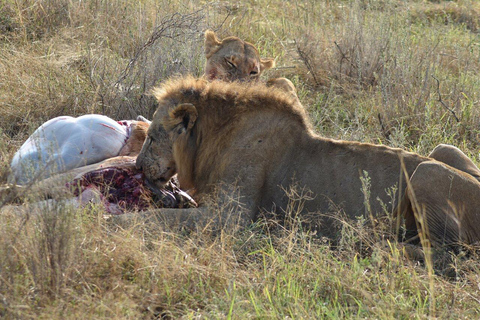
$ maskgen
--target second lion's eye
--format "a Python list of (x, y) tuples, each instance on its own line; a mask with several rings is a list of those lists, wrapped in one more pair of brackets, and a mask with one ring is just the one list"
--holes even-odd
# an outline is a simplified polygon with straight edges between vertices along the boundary
[(231, 68), (235, 68), (236, 70), (236, 67), (234, 63), (228, 60), (226, 60), (227, 65)]
[(250, 76), (251, 74), (253, 76), (258, 74), (258, 72), (254, 70), (250, 72)]

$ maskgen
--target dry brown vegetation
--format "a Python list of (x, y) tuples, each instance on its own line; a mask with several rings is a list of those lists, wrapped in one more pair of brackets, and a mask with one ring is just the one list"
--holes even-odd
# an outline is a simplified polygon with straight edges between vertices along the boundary
[[(255, 44), (263, 57), (276, 57), (278, 69), (266, 72), (266, 77), (287, 76), (297, 85), (300, 99), (308, 109), (320, 134), (336, 138), (381, 143), (427, 154), (439, 143), (454, 143), (478, 163), (479, 137), (480, 41), (478, 33), (480, 5), (474, 0), (440, 1), (411, 0), (237, 1), (194, 2), (185, 0), (137, 1), (6, 0), (0, 3), (0, 156), (2, 181), (6, 180), (9, 161), (18, 147), (41, 123), (55, 116), (101, 113), (116, 119), (134, 118), (138, 114), (151, 118), (156, 106), (149, 90), (175, 74), (203, 74), (203, 31), (213, 29), (222, 37), (234, 34)], [(377, 221), (373, 227), (368, 219), (339, 222), (340, 234), (334, 245), (304, 230), (296, 220), (287, 228), (265, 225), (262, 221), (241, 233), (216, 235), (172, 233), (141, 222), (121, 229), (104, 220), (100, 208), (74, 209), (58, 206), (39, 216), (1, 215), (0, 222), (0, 316), (9, 319), (47, 318), (52, 319), (77, 318), (111, 319), (168, 318), (477, 318), (480, 311), (479, 266), (478, 257), (437, 252), (434, 259), (418, 262), (408, 261), (388, 232), (389, 222)]]

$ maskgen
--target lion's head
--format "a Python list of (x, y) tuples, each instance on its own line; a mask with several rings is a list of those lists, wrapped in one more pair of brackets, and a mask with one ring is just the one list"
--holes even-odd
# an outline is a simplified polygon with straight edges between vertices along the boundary
[[(141, 151), (137, 159), (137, 168), (142, 169), (151, 184), (152, 183), (157, 187), (163, 187), (177, 171), (174, 156), (173, 144), (181, 137), (185, 137), (185, 132), (193, 127), (196, 119), (196, 110), (193, 105), (186, 103), (178, 105), (174, 111), (168, 112), (164, 109), (159, 109), (155, 114), (151, 125), (149, 128), (145, 142)], [(183, 179), (182, 189), (189, 189), (190, 186)]]
[(238, 80), (243, 81), (257, 80), (263, 71), (267, 70), (274, 67), (275, 63), (273, 59), (261, 59), (258, 51), (253, 44), (247, 42), (233, 36), (220, 40), (218, 39), (213, 31), (207, 30), (205, 34), (205, 52), (206, 58), (205, 75), (208, 80), (213, 80), (217, 79), (227, 81), (234, 81)]

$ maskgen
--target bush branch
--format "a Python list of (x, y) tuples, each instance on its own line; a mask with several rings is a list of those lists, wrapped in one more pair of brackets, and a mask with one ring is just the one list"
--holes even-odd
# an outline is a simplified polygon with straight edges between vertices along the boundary
[(432, 75), (432, 78), (436, 80), (437, 84), (437, 89), (438, 99), (437, 101), (441, 103), (441, 105), (451, 113), (457, 122), (460, 122), (460, 120), (457, 116), (454, 110), (446, 105), (442, 99), (442, 97), (440, 91), (440, 82), (436, 77)]
[(143, 52), (150, 47), (159, 39), (163, 37), (166, 38), (175, 39), (186, 33), (184, 30), (195, 30), (203, 18), (202, 12), (205, 10), (203, 8), (192, 13), (186, 14), (175, 13), (171, 15), (164, 17), (158, 25), (157, 25), (152, 33), (145, 43), (138, 49), (136, 51), (134, 55), (130, 60), (121, 75), (115, 83), (115, 85), (118, 85), (127, 78), (137, 61)]

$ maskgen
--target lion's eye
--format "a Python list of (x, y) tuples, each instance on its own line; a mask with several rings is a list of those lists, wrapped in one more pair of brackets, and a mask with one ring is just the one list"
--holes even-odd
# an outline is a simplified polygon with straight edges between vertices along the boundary
[(147, 138), (145, 142), (146, 145), (150, 146), (154, 141), (154, 140), (151, 136), (147, 136)]
[(258, 72), (254, 70), (250, 72), (250, 76), (251, 74), (253, 76), (258, 74)]
[(234, 63), (228, 60), (226, 60), (227, 65), (231, 68), (236, 69), (236, 67)]

